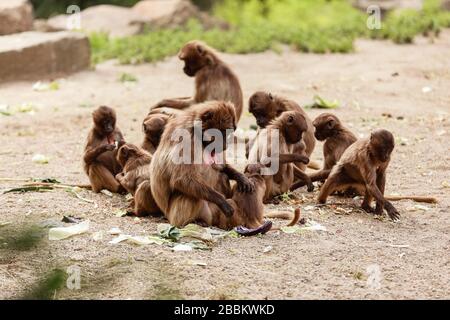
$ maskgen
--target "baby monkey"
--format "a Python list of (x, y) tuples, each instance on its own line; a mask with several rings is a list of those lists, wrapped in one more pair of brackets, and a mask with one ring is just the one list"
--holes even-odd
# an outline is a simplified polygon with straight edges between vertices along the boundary
[[(386, 170), (389, 164), (391, 154), (394, 148), (394, 138), (391, 132), (383, 129), (379, 129), (372, 132), (369, 138), (360, 139), (355, 142), (346, 149), (338, 162), (331, 171), (328, 178), (322, 187), (319, 195), (318, 202), (322, 204), (326, 202), (327, 198), (332, 192), (353, 187), (359, 190), (363, 190), (364, 198), (362, 205), (362, 209), (368, 212), (372, 212), (378, 215), (382, 214), (385, 208), (391, 220), (399, 220), (400, 214), (396, 209), (384, 196), (386, 177)], [(375, 198), (376, 202), (376, 206), (375, 211), (371, 206), (371, 202)]]
[[(335, 115), (328, 113), (321, 113), (313, 122), (313, 126), (315, 127), (315, 131), (314, 135), (317, 140), (324, 141), (323, 150), (324, 162), (323, 169), (314, 173), (309, 176), (312, 182), (319, 181), (324, 181), (330, 173), (332, 168), (339, 160), (346, 149), (357, 140), (356, 136), (348, 129), (347, 129)], [(305, 184), (304, 180), (294, 183), (290, 190), (295, 190)]]

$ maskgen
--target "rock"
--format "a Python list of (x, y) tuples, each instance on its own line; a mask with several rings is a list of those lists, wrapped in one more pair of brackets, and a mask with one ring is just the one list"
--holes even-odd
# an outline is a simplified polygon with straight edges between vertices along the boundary
[(27, 32), (0, 37), (0, 82), (6, 81), (25, 80), (34, 80), (64, 75), (85, 69), (90, 66), (90, 46), (87, 37), (82, 34), (63, 31), (65, 32), (42, 33), (40, 32)]
[(2, 0), (0, 3), (0, 35), (5, 35), (27, 31), (31, 30), (33, 25), (33, 12), (31, 4), (26, 0)]
[[(81, 29), (90, 32), (105, 32), (114, 37), (128, 36), (142, 33), (145, 29), (149, 28), (178, 27), (186, 24), (190, 19), (194, 18), (200, 21), (205, 28), (211, 28), (217, 26), (223, 28), (228, 28), (227, 24), (210, 16), (206, 13), (201, 11), (188, 0), (145, 0), (137, 3), (133, 8), (129, 8), (110, 5), (101, 5), (90, 7), (81, 12), (80, 17)], [(51, 28), (69, 30), (68, 21), (69, 15), (59, 15), (48, 20), (47, 23)]]
[(367, 8), (374, 5), (380, 7), (382, 14), (384, 14), (389, 11), (400, 9), (410, 9), (421, 10), (423, 6), (423, 0), (357, 0), (353, 2), (353, 6), (366, 12)]
[[(138, 21), (142, 18), (135, 14), (131, 8), (109, 5), (100, 5), (87, 8), (80, 13), (80, 25), (82, 30), (89, 32), (105, 32), (112, 36), (125, 36), (137, 34), (141, 31), (141, 25), (133, 22)], [(58, 15), (48, 20), (47, 24), (53, 28), (66, 30), (70, 29), (69, 19), (70, 15)]]
[(172, 27), (176, 27), (184, 25), (191, 19), (195, 18), (206, 28), (211, 28), (217, 26), (223, 28), (228, 28), (229, 26), (224, 22), (209, 16), (206, 12), (202, 12), (188, 0), (144, 0), (137, 3), (132, 9), (137, 14), (143, 18), (137, 23), (142, 23), (147, 27), (153, 28)]

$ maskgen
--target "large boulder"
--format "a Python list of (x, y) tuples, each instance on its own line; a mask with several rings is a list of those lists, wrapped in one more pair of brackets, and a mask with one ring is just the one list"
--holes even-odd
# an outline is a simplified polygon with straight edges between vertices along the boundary
[[(89, 32), (105, 32), (113, 36), (124, 36), (136, 34), (140, 32), (141, 28), (140, 24), (135, 24), (134, 21), (140, 20), (140, 16), (134, 13), (131, 8), (109, 5), (100, 5), (87, 8), (80, 13), (80, 29)], [(71, 28), (71, 23), (69, 23), (70, 15), (58, 15), (48, 20), (47, 25), (55, 29), (67, 30)]]
[(176, 27), (184, 25), (191, 19), (195, 18), (206, 28), (211, 28), (217, 26), (223, 28), (229, 27), (222, 21), (220, 21), (210, 16), (205, 12), (200, 11), (197, 7), (187, 0), (144, 0), (137, 3), (132, 9), (135, 13), (141, 17), (141, 21), (136, 21), (142, 23), (146, 26), (151, 28)]
[[(135, 6), (131, 8), (109, 5), (100, 5), (87, 8), (80, 13), (80, 19), (81, 29), (88, 32), (105, 32), (112, 36), (118, 37), (138, 34), (148, 29), (167, 27), (178, 27), (186, 24), (190, 19), (194, 18), (200, 21), (204, 27), (209, 28), (216, 26), (223, 28), (227, 27), (226, 23), (211, 17), (206, 13), (201, 11), (188, 0), (146, 0), (138, 2)], [(70, 23), (68, 23), (69, 15), (60, 15), (47, 20), (47, 27), (66, 30), (70, 28)]]
[(38, 32), (27, 32), (0, 37), (0, 82), (4, 81), (21, 80), (32, 80), (65, 75), (88, 68), (90, 65), (90, 49), (89, 42), (86, 36), (80, 33), (63, 31), (63, 32), (44, 33)]
[(33, 23), (33, 14), (32, 5), (26, 0), (0, 0), (0, 35), (6, 35), (21, 32), (28, 31), (32, 29)]

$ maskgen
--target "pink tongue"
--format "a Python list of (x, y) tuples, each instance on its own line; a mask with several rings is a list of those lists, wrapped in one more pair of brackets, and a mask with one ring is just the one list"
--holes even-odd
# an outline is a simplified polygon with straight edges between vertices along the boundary
[(210, 165), (211, 165), (217, 162), (216, 156), (215, 152), (211, 152), (213, 153), (209, 153), (205, 154), (204, 159), (205, 164)]

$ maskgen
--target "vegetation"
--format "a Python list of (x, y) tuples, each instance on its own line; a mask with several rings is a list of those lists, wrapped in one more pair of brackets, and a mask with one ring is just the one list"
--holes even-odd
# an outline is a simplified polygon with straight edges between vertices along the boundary
[[(426, 0), (423, 11), (407, 10), (390, 13), (383, 22), (381, 30), (369, 30), (366, 26), (368, 15), (352, 7), (349, 0), (223, 0), (217, 2), (211, 13), (228, 22), (232, 27), (228, 30), (213, 29), (205, 31), (198, 22), (192, 21), (182, 28), (172, 29), (153, 30), (141, 35), (122, 38), (110, 38), (105, 34), (90, 34), (94, 64), (107, 59), (117, 58), (121, 63), (128, 64), (158, 61), (168, 56), (174, 55), (185, 42), (194, 39), (203, 40), (220, 51), (231, 53), (242, 53), (261, 52), (271, 49), (277, 51), (282, 43), (300, 51), (319, 53), (352, 52), (355, 38), (360, 37), (379, 39), (390, 39), (397, 43), (411, 43), (416, 35), (421, 34), (432, 36), (438, 35), (441, 28), (450, 26), (450, 13), (440, 9), (440, 0)], [(122, 3), (135, 1), (129, 0)]]

